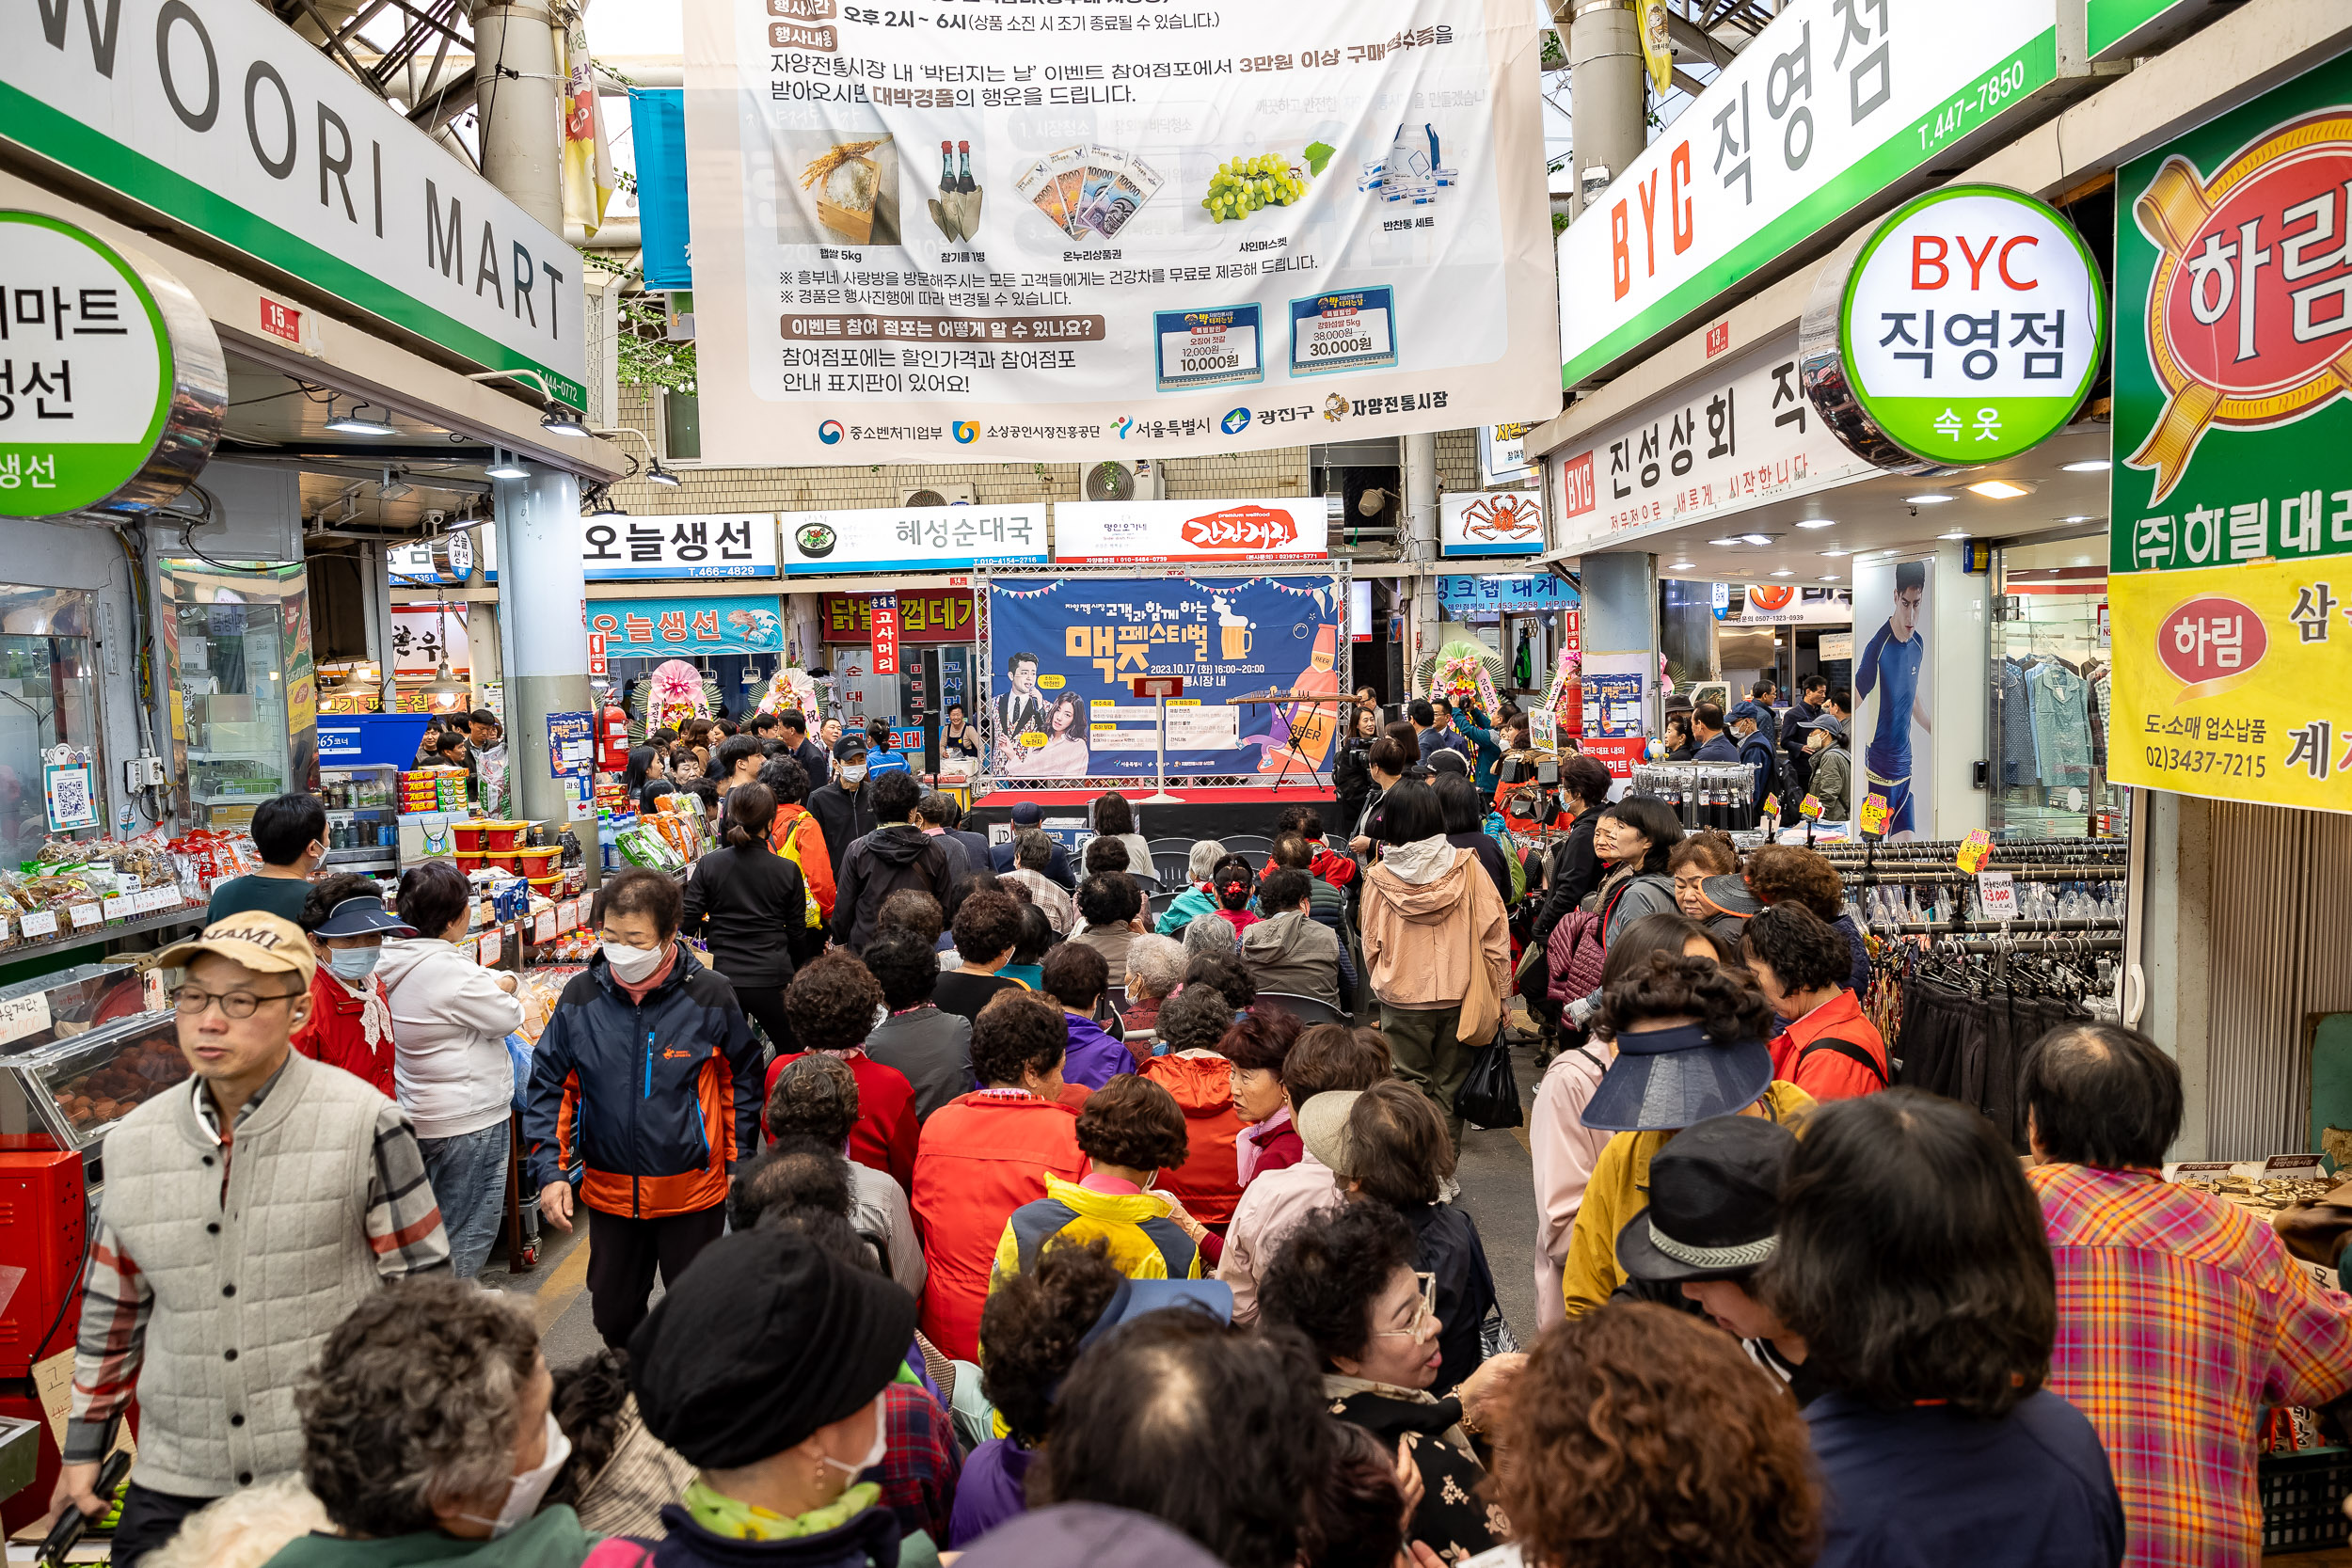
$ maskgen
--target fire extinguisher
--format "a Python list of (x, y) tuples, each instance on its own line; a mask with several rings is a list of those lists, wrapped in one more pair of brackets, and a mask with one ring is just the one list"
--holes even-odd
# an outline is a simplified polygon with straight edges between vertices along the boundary
[(627, 715), (617, 703), (606, 705), (600, 717), (599, 731), (601, 739), (599, 768), (604, 771), (618, 772), (627, 769), (629, 742)]

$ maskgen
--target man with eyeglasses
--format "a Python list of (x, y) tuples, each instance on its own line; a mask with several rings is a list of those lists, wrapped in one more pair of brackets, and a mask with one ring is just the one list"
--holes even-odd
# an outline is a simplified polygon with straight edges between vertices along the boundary
[(106, 1136), (106, 1177), (76, 1346), (72, 1407), (50, 1518), (71, 1501), (94, 1520), (106, 1506), (91, 1490), (121, 1412), (135, 1395), (144, 1416), (113, 1547), (115, 1560), (131, 1564), (172, 1537), (185, 1517), (213, 1500), (297, 1470), (303, 1445), (293, 1392), (336, 1324), (379, 1283), (449, 1267), (449, 1247), (411, 1125), (397, 1105), (362, 1080), (293, 1052), (290, 1037), (308, 1016), (316, 959), (304, 931), (278, 914), (248, 911), (227, 917), (157, 956), (157, 966), (187, 971), (176, 1001), (178, 1043), (192, 1073), (187, 1085), (156, 1094), (115, 1126)]

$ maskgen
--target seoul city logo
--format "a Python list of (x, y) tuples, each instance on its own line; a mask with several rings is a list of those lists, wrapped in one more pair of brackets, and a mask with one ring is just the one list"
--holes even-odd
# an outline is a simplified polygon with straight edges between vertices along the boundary
[(839, 443), (844, 437), (844, 428), (838, 420), (827, 420), (818, 426), (818, 434), (820, 441), (828, 446)]
[(1134, 426), (1134, 420), (1129, 417), (1121, 417), (1111, 426), (1120, 439), (1124, 439), (1128, 435)]
[(955, 440), (960, 444), (970, 444), (978, 436), (980, 426), (975, 421), (956, 421), (952, 428)]
[(1240, 434), (1250, 423), (1251, 412), (1246, 407), (1235, 407), (1225, 414), (1220, 422), (1221, 430), (1229, 436)]

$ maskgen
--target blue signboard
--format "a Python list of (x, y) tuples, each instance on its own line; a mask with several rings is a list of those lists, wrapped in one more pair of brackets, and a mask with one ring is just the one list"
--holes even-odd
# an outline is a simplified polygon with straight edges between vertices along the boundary
[(392, 713), (387, 714), (319, 715), (316, 727), (318, 760), (322, 767), (390, 766), (405, 769), (413, 765), (430, 718), (426, 714)]
[(707, 654), (776, 653), (784, 649), (784, 633), (775, 595), (766, 596), (592, 600), (587, 604), (588, 630), (606, 638), (605, 652), (607, 658), (686, 657)]
[(1393, 291), (1388, 285), (1310, 296), (1290, 301), (1290, 372), (1294, 377), (1335, 372), (1394, 367), (1398, 362)]
[(1538, 576), (1443, 576), (1437, 578), (1440, 612), (1509, 611), (1544, 610), (1577, 607), (1581, 599), (1574, 584), (1549, 574)]
[(1251, 303), (1207, 309), (1155, 311), (1154, 316), (1156, 390), (1165, 391), (1233, 384), (1254, 384), (1263, 380), (1263, 351), (1261, 305)]
[[(1336, 576), (1297, 576), (1195, 579), (1177, 577), (1152, 579), (996, 578), (991, 581), (989, 650), (995, 750), (986, 768), (1003, 778), (1152, 777), (1157, 769), (1158, 718), (1153, 703), (1132, 693), (1135, 676), (1179, 675), (1184, 693), (1168, 704), (1168, 765), (1170, 774), (1296, 776), (1327, 769), (1337, 728), (1338, 651), (1343, 641), (1346, 606)], [(1332, 693), (1327, 702), (1239, 702), (1236, 698), (1272, 689)]]

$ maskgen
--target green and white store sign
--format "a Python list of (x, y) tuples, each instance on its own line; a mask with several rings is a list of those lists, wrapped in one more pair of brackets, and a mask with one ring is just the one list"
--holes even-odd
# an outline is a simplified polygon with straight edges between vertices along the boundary
[(0, 296), (0, 516), (42, 517), (90, 510), (133, 511), (161, 503), (181, 493), (210, 458), (225, 414), (225, 365), (215, 333), (196, 299), (170, 275), (69, 222), (40, 213), (0, 210), (0, 255), (8, 258)]
[(2004, 187), (1962, 184), (1922, 195), (1881, 222), (1848, 270), (1824, 275), (1805, 316), (1803, 345), (1806, 390), (1833, 430), (1857, 453), (1889, 469), (1955, 468), (1998, 462), (2024, 453), (2068, 424), (2092, 384), (2108, 331), (2106, 291), (2091, 252), (2064, 215), (2037, 198)]

